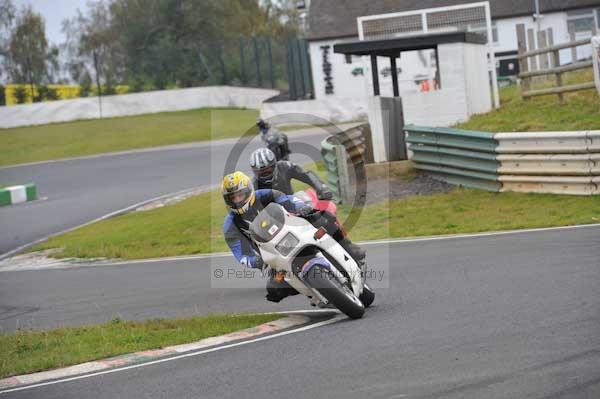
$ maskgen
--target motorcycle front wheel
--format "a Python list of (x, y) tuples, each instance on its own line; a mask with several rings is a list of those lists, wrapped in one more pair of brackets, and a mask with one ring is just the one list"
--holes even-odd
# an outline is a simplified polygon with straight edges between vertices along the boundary
[(358, 319), (362, 317), (366, 308), (361, 301), (346, 284), (342, 284), (328, 269), (319, 265), (315, 265), (307, 274), (304, 279), (307, 284), (317, 291), (339, 310), (352, 319)]

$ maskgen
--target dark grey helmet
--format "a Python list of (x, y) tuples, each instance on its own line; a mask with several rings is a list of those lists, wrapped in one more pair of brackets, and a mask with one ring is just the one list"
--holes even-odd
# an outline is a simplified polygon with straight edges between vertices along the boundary
[(271, 172), (277, 161), (274, 153), (270, 149), (266, 148), (259, 148), (252, 153), (250, 157), (250, 165), (253, 170), (257, 175), (262, 174), (262, 172)]

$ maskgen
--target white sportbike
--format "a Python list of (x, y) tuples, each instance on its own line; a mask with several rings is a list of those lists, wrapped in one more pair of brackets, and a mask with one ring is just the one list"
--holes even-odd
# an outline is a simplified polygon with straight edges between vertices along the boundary
[(271, 203), (257, 215), (250, 227), (251, 237), (257, 246), (266, 267), (275, 270), (275, 279), (280, 283), (283, 279), (293, 288), (310, 299), (312, 305), (322, 307), (334, 306), (352, 319), (362, 318), (366, 307), (370, 306), (374, 300), (375, 295), (373, 291), (365, 282), (365, 264), (359, 264), (349, 253), (322, 228), (317, 229), (308, 221), (286, 211), (284, 207), (276, 203)]

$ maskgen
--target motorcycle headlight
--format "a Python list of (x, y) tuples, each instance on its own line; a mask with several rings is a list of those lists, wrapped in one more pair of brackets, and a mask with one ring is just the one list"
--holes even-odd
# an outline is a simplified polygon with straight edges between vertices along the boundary
[(276, 250), (282, 254), (284, 256), (286, 256), (298, 245), (299, 241), (292, 233), (287, 233), (283, 238), (276, 246)]

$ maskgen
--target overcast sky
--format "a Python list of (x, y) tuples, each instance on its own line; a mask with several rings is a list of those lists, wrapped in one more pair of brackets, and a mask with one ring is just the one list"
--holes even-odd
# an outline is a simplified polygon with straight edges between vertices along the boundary
[(77, 9), (85, 10), (88, 0), (12, 0), (16, 7), (20, 9), (23, 5), (31, 5), (35, 11), (43, 15), (46, 22), (46, 30), (48, 39), (51, 43), (56, 44), (63, 42), (65, 38), (61, 31), (62, 27), (62, 21), (75, 15)]

